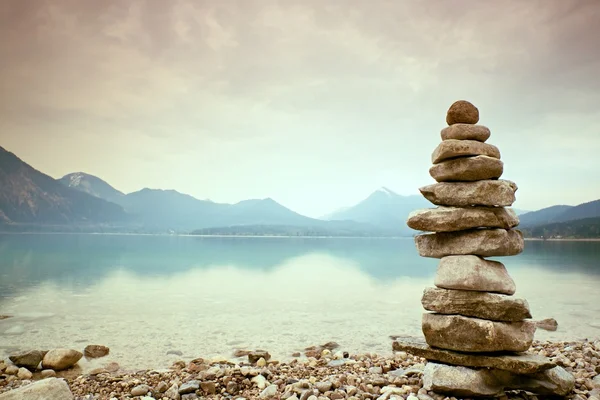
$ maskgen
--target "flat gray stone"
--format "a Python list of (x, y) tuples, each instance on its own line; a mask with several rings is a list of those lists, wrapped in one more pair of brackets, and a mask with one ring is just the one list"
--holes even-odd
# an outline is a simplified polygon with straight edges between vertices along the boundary
[(486, 260), (478, 256), (468, 255), (460, 256), (449, 256), (441, 258), (434, 280), (434, 285), (441, 288), (450, 289), (500, 293), (510, 295), (514, 294), (516, 290), (516, 286), (514, 281), (510, 276), (502, 263), (496, 261)]
[(407, 224), (410, 228), (421, 231), (436, 232), (446, 232), (459, 231), (483, 227), (509, 229), (515, 227), (519, 224), (519, 219), (515, 212), (509, 208), (493, 207), (449, 207), (441, 206), (436, 208), (422, 209), (411, 212), (408, 217)]
[(556, 366), (550, 359), (538, 355), (526, 353), (511, 354), (485, 353), (470, 354), (435, 348), (431, 347), (423, 340), (412, 339), (412, 340), (393, 341), (392, 345), (393, 351), (403, 351), (416, 356), (425, 358), (430, 361), (436, 361), (447, 364), (470, 367), (492, 368), (509, 371), (516, 374), (531, 374), (550, 369)]
[(454, 396), (461, 398), (476, 397), (496, 397), (504, 394), (504, 386), (501, 381), (496, 378), (492, 371), (488, 370), (476, 370), (461, 366), (451, 366), (429, 362), (424, 369), (423, 378), (423, 388), (429, 391)]
[(87, 358), (100, 358), (105, 356), (109, 354), (110, 353), (110, 349), (106, 346), (102, 345), (89, 345), (85, 347), (84, 352), (84, 356)]
[(501, 229), (476, 229), (468, 231), (428, 233), (415, 236), (415, 241), (418, 252), (423, 257), (440, 258), (455, 255), (475, 255), (484, 257), (505, 256), (511, 256), (519, 254), (524, 250), (524, 240), (521, 231), (514, 229), (509, 230)]
[(425, 313), (422, 318), (422, 330), (426, 341), (430, 346), (442, 349), (465, 352), (481, 353), (494, 352), (523, 352), (528, 350), (532, 344), (536, 327), (534, 322), (527, 320), (516, 322), (504, 322), (492, 321), (458, 315), (449, 315)]
[(531, 317), (529, 306), (526, 300), (506, 295), (473, 291), (455, 290), (451, 290), (439, 288), (425, 288), (421, 301), (425, 310), (431, 311), (436, 313), (453, 315), (455, 314), (495, 321), (515, 322), (524, 320)]
[(131, 395), (134, 396), (145, 396), (151, 390), (150, 386), (146, 385), (147, 384), (144, 384), (136, 386), (131, 390)]
[(481, 156), (461, 157), (441, 162), (430, 167), (429, 172), (431, 176), (438, 182), (468, 182), (501, 178), (503, 171), (503, 162), (496, 158), (480, 155)]
[(37, 350), (31, 350), (12, 354), (9, 358), (15, 365), (19, 367), (23, 367), (33, 371), (38, 367), (44, 356), (44, 352)]
[(46, 378), (7, 392), (0, 394), (0, 400), (69, 400), (73, 400), (73, 395), (70, 390), (68, 384), (63, 379), (53, 378)]
[(419, 190), (424, 197), (435, 205), (460, 207), (475, 206), (499, 206), (504, 207), (511, 206), (515, 200), (515, 193), (518, 188), (514, 182), (500, 179), (498, 180), (486, 180), (471, 182), (441, 182), (419, 188)]
[(200, 386), (200, 382), (197, 380), (193, 380), (184, 383), (180, 386), (178, 390), (179, 394), (184, 394), (193, 393), (198, 390), (199, 390)]
[(473, 140), (463, 140), (449, 139), (441, 142), (433, 152), (431, 158), (433, 164), (437, 164), (443, 161), (459, 157), (483, 155), (495, 158), (500, 160), (501, 156), (499, 149), (493, 145)]
[(522, 390), (545, 396), (567, 396), (574, 389), (575, 383), (575, 377), (559, 365), (555, 367), (532, 375), (517, 376), (513, 376), (507, 387), (514, 390)]
[(423, 385), (426, 390), (431, 390), (441, 394), (463, 397), (493, 397), (502, 395), (505, 390), (520, 390), (544, 396), (566, 396), (574, 390), (575, 378), (571, 374), (559, 366), (529, 375), (521, 375), (497, 369), (475, 369), (462, 366), (455, 366), (439, 364), (430, 362), (426, 365), (423, 376)]
[(535, 321), (537, 329), (542, 329), (548, 331), (556, 331), (558, 327), (558, 325), (557, 321), (553, 318), (542, 319), (544, 320)]
[(247, 358), (248, 356), (248, 362), (251, 364), (256, 364), (260, 358), (264, 358), (266, 362), (267, 361), (271, 358), (271, 355), (267, 352), (269, 351), (261, 350), (256, 350), (248, 353)]

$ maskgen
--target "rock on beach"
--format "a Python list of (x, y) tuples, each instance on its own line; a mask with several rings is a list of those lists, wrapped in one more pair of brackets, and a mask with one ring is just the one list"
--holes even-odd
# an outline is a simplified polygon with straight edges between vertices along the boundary
[(17, 366), (20, 367), (24, 367), (30, 370), (34, 370), (38, 367), (44, 356), (44, 352), (37, 350), (30, 350), (28, 351), (20, 352), (12, 355), (8, 358)]
[(85, 347), (84, 352), (84, 356), (87, 358), (100, 358), (105, 356), (109, 354), (110, 350), (108, 347), (101, 345), (89, 345)]
[(30, 379), (34, 376), (33, 375), (27, 368), (22, 367), (18, 369), (17, 377), (20, 379)]
[(44, 357), (42, 361), (42, 367), (45, 369), (52, 369), (56, 371), (64, 370), (69, 368), (73, 366), (82, 358), (83, 354), (78, 351), (70, 349), (56, 349), (48, 351)]
[(256, 364), (261, 358), (267, 361), (271, 358), (271, 355), (267, 352), (269, 351), (261, 350), (254, 350), (256, 351), (252, 351), (247, 354), (249, 364)]
[(7, 392), (0, 394), (0, 400), (45, 400), (49, 399), (56, 400), (73, 400), (73, 395), (68, 385), (65, 380), (56, 378), (47, 378)]
[(540, 321), (535, 321), (536, 325), (537, 328), (542, 329), (548, 331), (556, 331), (558, 328), (558, 322), (553, 318), (546, 318), (548, 319), (538, 320)]

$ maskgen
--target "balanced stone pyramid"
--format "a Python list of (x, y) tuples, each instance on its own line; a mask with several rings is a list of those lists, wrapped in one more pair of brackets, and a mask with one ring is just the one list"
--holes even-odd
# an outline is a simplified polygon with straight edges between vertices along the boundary
[(509, 208), (515, 200), (516, 184), (508, 180), (499, 179), (504, 171), (498, 147), (486, 142), (492, 133), (486, 126), (478, 125), (479, 111), (473, 104), (462, 100), (454, 103), (448, 110), (446, 121), (449, 126), (441, 130), (442, 141), (433, 152), (430, 174), (438, 183), (420, 188), (422, 195), (438, 207), (414, 211), (409, 216), (407, 223), (410, 228), (426, 232), (415, 237), (416, 248), (421, 256), (440, 259), (433, 287), (424, 289), (422, 304), (427, 312), (423, 314), (422, 329), (425, 340), (394, 341), (393, 346), (394, 351), (404, 351), (428, 359), (422, 380), (426, 389), (442, 394), (471, 397), (480, 396), (489, 397), (502, 396), (506, 390), (522, 390), (541, 395), (565, 396), (572, 391), (575, 381), (572, 375), (549, 359), (527, 352), (532, 344), (536, 327), (526, 300), (513, 297), (517, 287), (503, 264), (486, 258), (518, 255), (525, 248), (522, 232), (514, 228), (520, 223), (517, 214)]

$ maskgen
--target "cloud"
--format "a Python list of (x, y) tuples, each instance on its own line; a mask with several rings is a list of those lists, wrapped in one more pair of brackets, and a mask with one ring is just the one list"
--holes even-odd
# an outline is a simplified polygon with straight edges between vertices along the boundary
[[(96, 173), (123, 190), (137, 190), (143, 186), (168, 187), (215, 200), (234, 201), (250, 197), (273, 197), (301, 212), (318, 215), (361, 199), (380, 184), (408, 194), (432, 180), (427, 174), (430, 153), (437, 144), (448, 106), (459, 98), (471, 99), (481, 110), (481, 121), (493, 130), (492, 143), (501, 146), (508, 174), (521, 181), (523, 206), (534, 208), (560, 202), (561, 191), (556, 188), (542, 200), (526, 187), (537, 187), (537, 175), (530, 165), (543, 166), (550, 176), (563, 175), (577, 195), (568, 196), (575, 202), (600, 197), (600, 188), (590, 188), (589, 177), (600, 172), (597, 161), (600, 90), (600, 58), (596, 41), (600, 34), (600, 4), (595, 1), (550, 0), (481, 2), (472, 0), (408, 2), (347, 0), (230, 1), (152, 0), (85, 2), (73, 0), (43, 1), (5, 0), (0, 7), (0, 111), (0, 141), (28, 161), (54, 176), (80, 169)], [(108, 156), (120, 161), (107, 163)]]

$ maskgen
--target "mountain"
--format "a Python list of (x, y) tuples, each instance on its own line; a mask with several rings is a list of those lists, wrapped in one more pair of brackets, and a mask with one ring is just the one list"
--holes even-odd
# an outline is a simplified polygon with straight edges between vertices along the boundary
[(322, 225), (322, 221), (304, 216), (293, 211), (287, 208), (270, 198), (264, 199), (255, 199), (242, 201), (228, 207), (221, 218), (225, 226), (236, 225), (270, 225), (277, 223), (287, 225), (301, 226)]
[(567, 221), (591, 218), (600, 217), (600, 199), (594, 201), (586, 202), (570, 208), (566, 210), (554, 219), (557, 222)]
[(564, 212), (573, 207), (566, 205), (557, 205), (553, 206), (523, 214), (519, 216), (520, 222), (519, 227), (527, 227), (550, 223), (552, 222), (559, 216)]
[(512, 209), (515, 213), (518, 216), (531, 212), (530, 210), (525, 210), (513, 208), (511, 207)]
[(67, 186), (111, 202), (118, 203), (120, 199), (124, 196), (124, 193), (116, 189), (103, 180), (95, 176), (81, 172), (68, 174), (59, 179), (59, 182)]
[(269, 198), (243, 201), (235, 204), (225, 204), (202, 200), (171, 190), (144, 189), (140, 191), (125, 195), (119, 202), (124, 208), (138, 218), (146, 226), (157, 228), (166, 228), (176, 230), (192, 230), (213, 227), (248, 225), (291, 225), (304, 226), (322, 222), (298, 214)]
[(343, 207), (334, 211), (319, 217), (319, 219), (324, 220), (335, 220), (337, 214), (343, 213), (344, 212), (351, 208), (352, 207)]
[(409, 213), (417, 209), (432, 207), (432, 204), (421, 195), (401, 196), (387, 188), (383, 187), (374, 192), (364, 200), (353, 206), (333, 213), (329, 216), (328, 220), (347, 220), (370, 224), (381, 228), (397, 230), (403, 234), (410, 235), (416, 232), (406, 226), (406, 221)]
[(115, 202), (124, 208), (131, 216), (135, 226), (152, 230), (164, 230), (187, 231), (217, 227), (276, 225), (307, 227), (312, 226), (321, 226), (327, 223), (323, 221), (303, 216), (283, 206), (270, 198), (246, 200), (235, 204), (226, 204), (218, 203), (208, 200), (201, 200), (189, 195), (172, 190), (151, 189), (147, 188), (128, 194), (124, 194), (111, 186), (100, 178), (80, 172), (67, 175), (59, 180), (66, 186)]
[(210, 200), (201, 200), (189, 195), (173, 190), (165, 190), (145, 188), (136, 192), (125, 194), (117, 190), (101, 179), (91, 175), (79, 172), (67, 175), (60, 179), (63, 185), (117, 203), (130, 215), (132, 231), (151, 232), (171, 230), (181, 232), (194, 231), (198, 234), (274, 234), (342, 236), (358, 235), (388, 236), (399, 233), (397, 227), (393, 229), (373, 225), (367, 221), (340, 220), (324, 221), (303, 216), (287, 208), (270, 198), (245, 200), (234, 204), (216, 203)]
[(220, 204), (207, 201), (199, 200), (189, 195), (172, 190), (146, 189), (127, 194), (118, 200), (118, 204), (122, 205), (132, 216), (137, 224), (148, 228), (161, 230), (168, 229), (179, 231), (185, 231), (199, 228), (204, 226), (204, 222), (210, 221), (215, 214), (219, 213), (221, 208)]
[(596, 238), (600, 238), (600, 217), (593, 217), (591, 218), (586, 218), (546, 224), (523, 229), (523, 232), (526, 237), (543, 238), (583, 239)]
[(520, 216), (520, 227), (526, 228), (554, 223), (591, 218), (600, 217), (600, 200), (596, 200), (576, 205), (578, 206), (561, 205), (553, 206), (536, 211), (527, 213)]
[(127, 217), (122, 207), (80, 191), (66, 187), (55, 179), (35, 169), (20, 159), (14, 154), (0, 147), (0, 221), (18, 224), (84, 224), (117, 223), (125, 221)]

